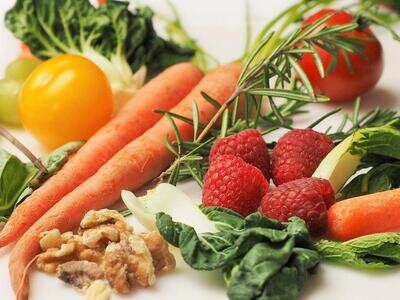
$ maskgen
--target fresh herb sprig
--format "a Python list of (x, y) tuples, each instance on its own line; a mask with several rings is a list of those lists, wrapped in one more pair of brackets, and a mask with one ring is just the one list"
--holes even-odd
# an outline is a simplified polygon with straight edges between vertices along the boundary
[[(241, 74), (234, 92), (225, 103), (221, 105), (209, 95), (203, 94), (204, 98), (216, 107), (217, 112), (212, 120), (207, 124), (201, 124), (199, 119), (197, 105), (193, 106), (192, 119), (165, 112), (175, 130), (176, 141), (172, 143), (166, 138), (166, 146), (176, 155), (176, 160), (170, 168), (162, 174), (161, 178), (168, 174), (170, 183), (175, 184), (181, 179), (190, 175), (201, 187), (205, 171), (208, 167), (206, 160), (211, 146), (216, 138), (229, 135), (247, 128), (263, 127), (263, 133), (268, 133), (281, 127), (290, 128), (291, 116), (303, 112), (300, 108), (311, 102), (324, 102), (330, 99), (315, 93), (309, 80), (298, 62), (304, 53), (312, 53), (321, 75), (325, 76), (326, 71), (315, 47), (322, 47), (332, 54), (337, 59), (339, 53), (361, 53), (363, 47), (360, 40), (342, 35), (357, 28), (359, 24), (355, 21), (349, 24), (326, 27), (322, 25), (333, 15), (329, 14), (311, 25), (299, 26), (289, 35), (277, 43), (276, 34), (283, 34), (273, 32), (267, 33), (253, 52), (248, 55)], [(179, 119), (194, 125), (194, 141), (189, 143), (181, 140), (174, 119)], [(267, 99), (272, 112), (267, 114), (261, 112), (264, 99)], [(287, 99), (285, 103), (280, 105), (276, 104), (278, 99)], [(239, 115), (240, 105), (243, 105), (244, 116)], [(217, 120), (221, 120), (221, 126), (215, 126)], [(286, 18), (293, 18), (289, 13)], [(244, 102), (239, 100), (245, 98)], [(260, 58), (260, 53), (264, 54)], [(334, 64), (331, 69), (335, 68)]]

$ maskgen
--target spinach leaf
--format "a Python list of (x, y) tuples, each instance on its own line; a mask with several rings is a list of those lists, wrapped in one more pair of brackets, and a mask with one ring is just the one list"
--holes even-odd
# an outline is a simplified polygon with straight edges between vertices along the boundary
[(371, 269), (382, 268), (386, 268), (400, 263), (400, 233), (381, 233), (364, 236), (344, 242), (339, 242), (326, 240), (322, 240), (316, 243), (317, 252), (326, 260), (347, 265), (356, 268), (367, 268)]
[(295, 217), (287, 223), (281, 223), (265, 218), (260, 212), (249, 215), (245, 218), (227, 209), (219, 207), (204, 207), (199, 207), (211, 221), (216, 222), (216, 226), (219, 231), (215, 233), (203, 233), (199, 234), (190, 226), (172, 220), (171, 216), (164, 213), (158, 213), (156, 219), (156, 225), (163, 237), (174, 246), (179, 247), (183, 258), (188, 265), (197, 270), (209, 270), (222, 269), (228, 288), (228, 298), (233, 299), (272, 299), (276, 300), (296, 298), (307, 280), (310, 273), (318, 264), (320, 260), (318, 253), (313, 250), (313, 244), (304, 221)]
[(83, 142), (71, 142), (57, 149), (53, 152), (41, 159), (42, 162), (49, 172), (45, 177), (40, 178), (36, 177), (38, 170), (32, 163), (25, 163), (13, 155), (4, 150), (0, 150), (0, 217), (4, 221), (10, 216), (16, 205), (18, 205), (47, 179), (58, 171), (66, 161), (70, 155), (78, 150), (82, 146)]
[(8, 11), (5, 17), (6, 27), (18, 38), (28, 45), (33, 54), (42, 59), (47, 59), (65, 53), (79, 54), (95, 62), (105, 73), (114, 89), (127, 86), (131, 83), (132, 76), (142, 65), (146, 65), (151, 73), (173, 64), (191, 59), (194, 53), (192, 49), (181, 47), (170, 41), (166, 41), (158, 36), (154, 30), (152, 21), (153, 13), (150, 8), (144, 7), (132, 12), (128, 9), (129, 2), (110, 0), (99, 7), (93, 6), (89, 0), (17, 0), (15, 6)]

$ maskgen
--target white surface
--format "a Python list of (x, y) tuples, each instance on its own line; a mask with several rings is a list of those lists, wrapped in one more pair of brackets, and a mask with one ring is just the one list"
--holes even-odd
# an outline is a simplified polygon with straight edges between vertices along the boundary
[[(233, 60), (242, 54), (244, 39), (244, 0), (174, 0), (183, 17), (185, 25), (191, 34), (198, 39), (205, 48), (216, 56), (223, 62)], [(400, 273), (398, 269), (390, 272), (370, 273), (356, 271), (345, 268), (323, 264), (307, 285), (300, 299), (318, 300), (323, 299), (350, 300), (359, 299), (369, 300), (376, 299), (398, 299), (400, 291)], [(163, 299), (167, 300), (188, 299), (194, 300), (201, 299), (215, 300), (226, 299), (224, 286), (221, 276), (216, 272), (211, 273), (189, 270), (181, 260), (175, 273), (159, 276), (155, 287), (148, 289), (138, 289), (124, 297), (113, 295), (113, 299)], [(396, 44), (385, 32), (379, 32), (385, 49), (386, 67), (383, 77), (378, 87), (363, 98), (362, 109), (367, 110), (377, 105), (384, 107), (399, 107), (400, 89), (398, 71), (400, 67), (400, 44)], [(31, 300), (51, 300), (82, 299), (83, 296), (57, 279), (35, 270), (31, 277)], [(294, 1), (270, 0), (250, 0), (252, 11), (252, 20), (255, 31), (280, 10)], [(8, 62), (17, 55), (18, 44), (0, 21), (0, 75)], [(7, 265), (10, 248), (0, 249), (0, 300), (14, 299), (9, 282)], [(311, 123), (314, 117), (332, 109), (336, 104), (311, 105), (312, 113), (297, 119), (296, 127), (301, 127)], [(13, 129), (14, 133), (26, 143), (36, 154), (40, 154), (44, 151), (31, 137), (17, 129)], [(199, 201), (200, 191), (194, 183), (187, 183), (181, 186), (195, 201)], [(140, 1), (151, 5), (156, 11), (163, 11), (167, 8), (162, 0)], [(0, 5), (0, 20), (2, 20), (4, 12), (13, 4), (13, 0), (1, 0)], [(328, 121), (333, 125), (337, 125), (338, 117), (333, 117)], [(132, 216), (130, 220), (137, 230), (141, 230)], [(0, 147), (12, 148), (4, 142), (0, 140)], [(344, 105), (346, 110), (352, 107), (350, 103)]]

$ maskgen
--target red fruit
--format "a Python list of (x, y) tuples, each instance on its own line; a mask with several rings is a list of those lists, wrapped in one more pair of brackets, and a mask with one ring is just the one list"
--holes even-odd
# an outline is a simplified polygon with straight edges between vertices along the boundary
[(221, 155), (233, 155), (239, 157), (245, 161), (245, 162), (254, 166), (261, 170), (267, 180), (270, 180), (270, 158), (267, 146), (259, 131), (252, 129), (247, 129), (236, 134), (217, 140), (210, 151), (209, 160), (211, 162), (217, 157)]
[(315, 170), (326, 155), (333, 149), (334, 145), (332, 141), (324, 134), (316, 132), (311, 129), (296, 129), (288, 132), (280, 138), (272, 153), (272, 174), (273, 180), (276, 185), (306, 177), (311, 177)]
[[(341, 34), (349, 38), (358, 39), (363, 47), (361, 54), (357, 53), (347, 53), (352, 67), (350, 70), (342, 51), (339, 51), (337, 65), (335, 69), (322, 78), (318, 70), (314, 59), (313, 54), (304, 54), (300, 60), (299, 63), (316, 91), (316, 93), (326, 95), (333, 101), (339, 101), (352, 100), (373, 88), (380, 78), (383, 71), (383, 50), (379, 41), (369, 27), (364, 27)], [(355, 19), (350, 13), (331, 9), (324, 9), (304, 20), (305, 25), (314, 23), (323, 17), (328, 14), (334, 14), (322, 25), (328, 27), (348, 24)], [(326, 71), (332, 60), (332, 55), (327, 51), (320, 47), (316, 48)]]
[(248, 164), (238, 157), (231, 155), (220, 155), (213, 160), (207, 173), (204, 179), (204, 183), (202, 193), (202, 200), (204, 205), (209, 206), (219, 206), (231, 209), (245, 216), (256, 211), (258, 208), (262, 198), (269, 189), (269, 185), (261, 171), (253, 166)]
[(327, 209), (335, 202), (334, 192), (329, 182), (325, 179), (309, 178), (303, 178), (283, 184), (266, 194), (262, 200), (260, 210), (265, 216), (285, 223), (291, 216), (297, 216), (303, 219), (307, 224), (310, 230), (313, 235), (321, 235), (326, 231), (327, 225)]

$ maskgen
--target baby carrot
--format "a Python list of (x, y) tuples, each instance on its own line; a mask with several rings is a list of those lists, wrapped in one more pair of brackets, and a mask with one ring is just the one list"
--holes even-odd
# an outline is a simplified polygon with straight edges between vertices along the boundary
[(141, 135), (155, 124), (162, 116), (154, 112), (154, 108), (166, 110), (171, 109), (185, 97), (202, 78), (203, 74), (193, 63), (181, 63), (167, 69), (140, 89), (136, 94), (109, 123), (99, 130), (57, 174), (52, 177), (21, 204), (15, 210), (4, 228), (0, 233), (0, 248), (16, 240), (47, 211), (64, 196), (73, 190), (93, 174), (116, 153), (128, 143)]
[[(134, 190), (158, 175), (171, 164), (174, 158), (173, 154), (164, 146), (164, 138), (168, 135), (171, 141), (175, 140), (174, 131), (168, 119), (164, 116), (159, 122), (137, 139), (129, 143), (105, 164), (91, 177), (62, 199), (45, 214), (26, 232), (13, 249), (9, 263), (11, 283), (18, 299), (27, 299), (29, 292), (29, 281), (26, 273), (30, 263), (40, 250), (39, 243), (39, 234), (44, 231), (57, 228), (61, 231), (71, 230), (77, 226), (87, 211), (94, 209), (99, 209), (111, 206), (120, 199), (120, 194), (123, 189)], [(195, 88), (171, 111), (189, 118), (192, 118), (192, 105), (195, 101), (198, 105), (200, 122), (207, 123), (216, 112), (215, 107), (205, 100), (201, 95), (202, 91), (208, 94), (220, 103), (224, 103), (234, 91), (240, 72), (240, 65), (233, 64), (221, 67), (205, 76)], [(193, 139), (193, 128), (191, 124), (178, 120), (176, 120), (177, 127), (183, 140)]]
[(376, 233), (400, 231), (400, 189), (393, 190), (370, 194), (348, 199), (335, 203), (328, 211), (328, 227), (332, 238), (340, 240), (347, 240), (361, 236)]

